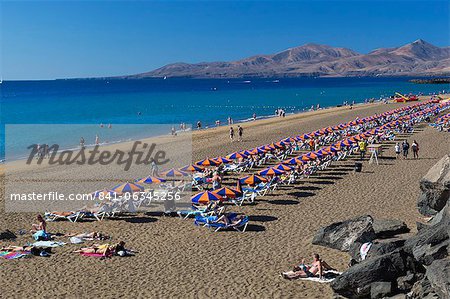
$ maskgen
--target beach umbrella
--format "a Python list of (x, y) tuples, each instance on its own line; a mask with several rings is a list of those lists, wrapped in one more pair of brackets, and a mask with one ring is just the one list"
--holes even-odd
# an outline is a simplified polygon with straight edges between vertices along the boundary
[(184, 172), (199, 172), (204, 170), (204, 168), (200, 166), (192, 164), (189, 165), (179, 169), (180, 170)]
[(220, 163), (217, 161), (216, 160), (207, 158), (208, 159), (206, 159), (199, 161), (195, 162), (196, 165), (207, 166), (218, 166)]
[(266, 153), (267, 151), (263, 149), (259, 148), (254, 148), (254, 149), (250, 151), (251, 155), (256, 155), (262, 153)]
[(273, 167), (279, 170), (288, 171), (290, 171), (294, 169), (294, 167), (283, 164), (277, 164), (277, 165)]
[(334, 132), (333, 131), (332, 127), (327, 127), (325, 130), (330, 133)]
[(120, 193), (129, 193), (140, 192), (144, 190), (144, 187), (140, 185), (134, 183), (130, 183), (128, 182), (116, 186), (113, 188), (111, 189), (115, 192)]
[(317, 151), (317, 155), (320, 157), (325, 156), (331, 154), (324, 149), (320, 149), (322, 150)]
[(188, 176), (190, 175), (186, 172), (182, 171), (172, 168), (162, 173), (161, 175), (167, 177), (181, 177)]
[(249, 156), (243, 153), (237, 152), (236, 152), (234, 153), (233, 153), (227, 156), (228, 159), (239, 159), (248, 157)]
[(295, 157), (290, 159), (289, 159), (282, 162), (284, 164), (293, 165), (297, 164), (301, 164), (305, 163), (298, 157)]
[(310, 161), (311, 159), (305, 154), (303, 155), (302, 155), (300, 159), (303, 161)]
[(254, 185), (262, 182), (266, 182), (267, 180), (266, 178), (256, 175), (252, 175), (239, 179), (239, 182), (242, 184)]
[(307, 153), (306, 156), (312, 160), (314, 160), (318, 158), (319, 156), (314, 152), (309, 152), (311, 153)]
[(167, 180), (163, 180), (165, 179), (150, 176), (136, 180), (136, 183), (140, 184), (144, 184), (161, 183), (166, 181)]
[(280, 175), (286, 172), (283, 170), (281, 170), (271, 167), (268, 168), (264, 169), (258, 172), (259, 175), (265, 176), (269, 176)]
[(191, 197), (191, 199), (192, 203), (197, 204), (207, 204), (211, 202), (212, 201), (217, 201), (222, 199), (220, 196), (212, 192), (208, 191), (203, 191)]
[(222, 157), (220, 157), (215, 159), (213, 159), (221, 164), (226, 164), (232, 162), (232, 160)]
[(106, 189), (102, 189), (104, 190), (98, 190), (94, 192), (91, 193), (92, 197), (95, 198), (100, 198), (104, 199), (106, 198), (110, 198), (114, 197), (115, 198), (119, 196), (121, 194), (112, 190)]
[(231, 188), (227, 187), (223, 187), (219, 189), (218, 189), (212, 192), (214, 193), (225, 198), (234, 198), (238, 197), (242, 195), (242, 192), (236, 189)]
[(295, 138), (289, 137), (282, 140), (282, 141), (286, 143), (289, 143), (294, 142), (297, 140)]
[(275, 146), (269, 145), (265, 145), (260, 147), (259, 148), (261, 149), (265, 151), (265, 152), (272, 151), (276, 149)]
[(251, 155), (251, 151), (247, 150), (243, 150), (245, 151), (240, 151), (241, 154), (243, 154), (247, 156)]

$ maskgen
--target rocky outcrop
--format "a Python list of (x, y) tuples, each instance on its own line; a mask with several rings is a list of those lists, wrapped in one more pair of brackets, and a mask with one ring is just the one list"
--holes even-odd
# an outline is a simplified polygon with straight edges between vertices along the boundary
[[(426, 224), (421, 224), (417, 234), (407, 239), (396, 238), (386, 239), (372, 239), (389, 237), (407, 231), (406, 225), (400, 221), (394, 220), (375, 220), (369, 221), (370, 216), (365, 216), (337, 223), (321, 229), (314, 239), (315, 243), (348, 252), (352, 258), (352, 266), (332, 282), (331, 286), (336, 293), (336, 297), (343, 296), (349, 298), (405, 298), (408, 293), (407, 298), (450, 298), (450, 214), (449, 181), (450, 157), (446, 156), (437, 163), (420, 182), (422, 193), (419, 206), (422, 213), (435, 214), (434, 218)], [(371, 246), (365, 260), (361, 260), (360, 253), (361, 245), (368, 240), (372, 242)]]
[(375, 239), (376, 236), (372, 226), (373, 218), (367, 215), (368, 216), (362, 216), (357, 218), (335, 223), (321, 229), (319, 231), (315, 236), (312, 243), (316, 245), (320, 245), (344, 251), (349, 251), (352, 244), (369, 242)]
[(409, 230), (406, 224), (402, 221), (394, 219), (375, 219), (373, 222), (373, 228), (375, 233), (378, 238), (382, 238), (391, 237), (400, 234), (407, 233)]
[(434, 165), (422, 179), (420, 183), (421, 194), (417, 203), (419, 212), (424, 215), (431, 216), (436, 214), (443, 209), (450, 197), (450, 154), (442, 158), (439, 162)]

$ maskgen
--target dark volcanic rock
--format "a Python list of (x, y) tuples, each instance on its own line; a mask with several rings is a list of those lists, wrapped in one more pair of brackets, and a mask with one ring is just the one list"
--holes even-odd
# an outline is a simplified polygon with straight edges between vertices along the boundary
[(427, 269), (426, 275), (433, 288), (435, 293), (442, 298), (450, 298), (450, 258), (439, 260), (434, 261)]
[(4, 231), (1, 231), (0, 234), (0, 240), (7, 240), (16, 239), (16, 235), (12, 232), (8, 230)]
[[(406, 240), (400, 239), (387, 239), (380, 241), (374, 241), (366, 257), (367, 258), (371, 258), (383, 255), (387, 253), (392, 252), (397, 249), (403, 246)], [(357, 261), (361, 261), (360, 250), (362, 243), (355, 243), (351, 245), (349, 252), (350, 256)]]
[(427, 266), (431, 264), (435, 260), (444, 258), (448, 256), (448, 247), (450, 243), (449, 234), (450, 225), (449, 221), (443, 221), (438, 224), (421, 229), (418, 234), (407, 240), (405, 243), (404, 249), (411, 254), (412, 254), (417, 261)]
[(411, 299), (442, 299), (435, 291), (432, 286), (430, 282), (427, 278), (424, 278), (424, 279), (415, 283), (411, 291), (410, 296)]
[(373, 223), (373, 227), (374, 231), (378, 238), (382, 238), (391, 237), (395, 235), (409, 232), (409, 230), (407, 226), (403, 221), (391, 219), (374, 219)]
[(436, 214), (443, 209), (450, 197), (450, 155), (445, 156), (433, 166), (420, 182), (420, 188), (422, 192), (418, 200), (418, 208), (420, 213), (427, 216), (431, 216)]
[(370, 298), (375, 299), (381, 298), (385, 298), (386, 296), (391, 294), (392, 290), (392, 283), (390, 282), (375, 282), (370, 285)]
[(394, 281), (401, 276), (405, 276), (407, 271), (406, 264), (406, 253), (401, 250), (396, 250), (396, 251), (377, 257), (366, 260), (350, 268), (332, 282), (331, 286), (335, 292), (341, 295), (353, 298), (367, 298), (371, 292), (371, 284), (375, 282), (390, 282)]
[(326, 227), (320, 229), (313, 239), (312, 243), (316, 245), (320, 245), (344, 251), (349, 251), (351, 245), (356, 242), (363, 243), (374, 240), (376, 236), (372, 226), (373, 221), (372, 217), (367, 215), (341, 222), (334, 223)]

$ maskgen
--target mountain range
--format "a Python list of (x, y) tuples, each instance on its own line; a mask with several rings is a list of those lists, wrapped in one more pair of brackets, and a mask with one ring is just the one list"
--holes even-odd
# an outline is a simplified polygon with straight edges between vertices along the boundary
[(242, 78), (263, 77), (272, 78), (313, 76), (318, 77), (344, 77), (367, 76), (433, 76), (450, 74), (450, 47), (438, 47), (420, 39), (397, 48), (382, 48), (374, 50), (367, 54), (361, 54), (350, 49), (309, 43), (305, 45), (288, 49), (275, 54), (263, 55), (258, 55), (235, 61), (221, 62), (181, 63), (173, 63), (148, 72), (127, 76), (123, 76), (119, 78), (133, 79), (170, 77), (193, 78)]

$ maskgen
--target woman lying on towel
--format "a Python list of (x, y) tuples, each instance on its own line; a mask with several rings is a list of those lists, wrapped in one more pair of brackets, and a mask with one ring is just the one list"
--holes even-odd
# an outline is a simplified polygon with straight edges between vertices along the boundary
[(45, 257), (49, 256), (51, 252), (51, 248), (40, 248), (32, 246), (15, 246), (11, 245), (9, 246), (0, 248), (0, 251), (15, 252), (24, 252), (31, 253), (32, 255)]
[(303, 259), (301, 264), (297, 266), (291, 271), (281, 273), (282, 277), (286, 279), (295, 279), (300, 278), (317, 277), (322, 278), (323, 275), (323, 271), (330, 270), (335, 270), (326, 263), (325, 261), (321, 260), (319, 254), (313, 254), (313, 263), (310, 265), (305, 265)]
[(90, 247), (86, 247), (79, 250), (74, 251), (74, 253), (89, 254), (98, 254), (103, 256), (107, 256), (118, 255), (122, 257), (125, 256), (130, 255), (135, 251), (125, 249), (125, 243), (124, 241), (120, 241), (119, 243), (114, 245), (108, 244), (98, 245), (100, 244), (95, 244)]

